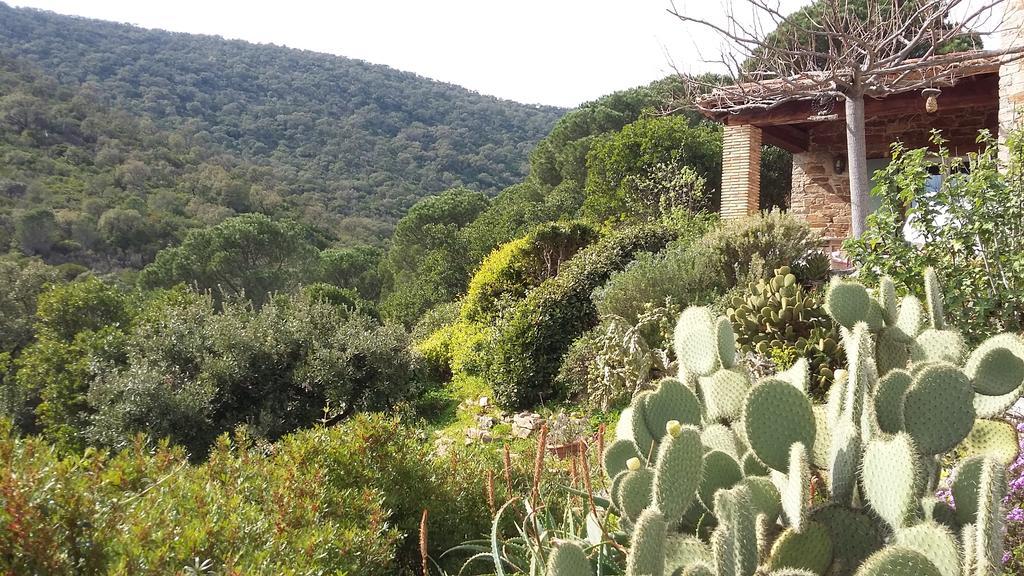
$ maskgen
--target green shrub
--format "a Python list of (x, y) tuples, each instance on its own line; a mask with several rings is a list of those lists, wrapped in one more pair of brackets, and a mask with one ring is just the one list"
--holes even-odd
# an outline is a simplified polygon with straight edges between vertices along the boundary
[(978, 138), (984, 149), (960, 159), (952, 153), (936, 133), (932, 147), (909, 150), (898, 144), (893, 145), (891, 164), (875, 173), (872, 195), (879, 198), (881, 206), (868, 217), (866, 230), (860, 238), (847, 241), (844, 247), (866, 279), (873, 280), (884, 274), (892, 277), (898, 287), (922, 294), (918, 279), (926, 266), (941, 270), (946, 280), (943, 284), (943, 296), (949, 304), (950, 314), (963, 328), (970, 342), (976, 342), (997, 331), (1020, 331), (1024, 326), (1024, 210), (1021, 198), (1024, 193), (1024, 135), (1018, 130), (1007, 137), (1008, 158), (1006, 163), (1000, 161), (995, 138), (984, 131)]
[(15, 574), (123, 574), (156, 575), (188, 573), (186, 568), (204, 564), (209, 574), (334, 574), (387, 575), (410, 572), (418, 564), (417, 535), (421, 510), (430, 509), (430, 551), (435, 557), (453, 544), (485, 532), (489, 520), (481, 480), (485, 463), (475, 458), (439, 457), (400, 421), (377, 415), (361, 415), (340, 426), (310, 430), (287, 436), (273, 446), (255, 444), (243, 433), (233, 441), (221, 436), (204, 465), (190, 465), (183, 451), (163, 444), (154, 449), (139, 437), (117, 455), (91, 450), (84, 455), (61, 457), (38, 438), (16, 439), (6, 426), (0, 436), (0, 484), (5, 498), (0, 502), (0, 572)]
[(246, 302), (227, 303), (221, 313), (215, 313), (210, 297), (181, 292), (155, 299), (139, 319), (128, 339), (128, 363), (123, 367), (102, 372), (89, 389), (89, 404), (96, 411), (87, 433), (95, 443), (116, 447), (139, 431), (157, 437), (168, 436), (187, 447), (194, 456), (202, 457), (215, 436), (244, 422), (254, 434), (272, 439), (325, 418), (330, 420), (346, 418), (361, 410), (383, 410), (413, 394), (415, 363), (405, 330), (397, 326), (381, 326), (372, 319), (325, 302), (301, 297), (274, 299), (258, 310)]
[(557, 275), (562, 264), (569, 259), (579, 250), (595, 240), (598, 234), (592, 227), (581, 223), (551, 223), (538, 226), (525, 236), (501, 246), (487, 257), (471, 280), (462, 308), (462, 317), (470, 322), (485, 323), (495, 319), (502, 308), (523, 298), (527, 292), (547, 279)]
[(740, 282), (745, 283), (750, 275), (755, 281), (764, 271), (790, 265), (803, 259), (815, 245), (808, 226), (790, 216), (777, 212), (766, 212), (738, 220), (725, 221), (709, 230), (706, 221), (691, 222), (685, 226), (686, 234), (661, 253), (641, 255), (623, 271), (615, 273), (595, 295), (601, 316), (619, 316), (635, 324), (647, 305), (662, 306), (669, 297), (679, 307), (708, 304)]
[(656, 226), (635, 226), (617, 231), (588, 248), (581, 251), (565, 265), (559, 275), (543, 283), (507, 314), (507, 318), (498, 326), (487, 375), (494, 388), (496, 402), (507, 408), (522, 408), (551, 398), (561, 393), (552, 386), (564, 354), (574, 340), (597, 323), (598, 315), (590, 293), (606, 281), (611, 274), (633, 260), (638, 253), (658, 251), (672, 239), (672, 233), (667, 228)]
[(751, 280), (755, 280), (762, 275), (783, 266), (789, 266), (804, 259), (806, 255), (817, 247), (817, 241), (806, 223), (791, 215), (773, 210), (741, 219), (723, 221), (719, 227), (703, 237), (694, 247), (695, 255), (703, 255), (709, 274), (721, 275), (725, 280), (726, 289)]

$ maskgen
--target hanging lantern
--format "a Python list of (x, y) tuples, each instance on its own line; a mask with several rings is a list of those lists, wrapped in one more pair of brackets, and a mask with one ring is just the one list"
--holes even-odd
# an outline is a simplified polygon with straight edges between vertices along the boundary
[(938, 102), (937, 98), (941, 94), (941, 90), (934, 88), (927, 88), (922, 90), (922, 96), (926, 99), (925, 108), (928, 113), (935, 113), (938, 109)]

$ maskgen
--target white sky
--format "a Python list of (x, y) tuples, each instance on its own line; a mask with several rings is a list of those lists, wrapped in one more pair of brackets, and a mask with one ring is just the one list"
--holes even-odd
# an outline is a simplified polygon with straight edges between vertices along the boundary
[[(714, 59), (720, 52), (720, 42), (710, 33), (682, 23), (666, 12), (670, 0), (321, 0), (174, 0), (10, 0), (11, 4), (174, 31), (209, 34), (318, 51), (367, 60), (516, 101), (571, 107), (614, 91), (648, 83), (672, 73), (671, 60), (684, 72), (700, 72), (714, 68), (700, 58)], [(726, 0), (676, 0), (679, 10), (719, 22), (723, 21)], [(810, 1), (806, 0), (779, 0), (786, 13)]]

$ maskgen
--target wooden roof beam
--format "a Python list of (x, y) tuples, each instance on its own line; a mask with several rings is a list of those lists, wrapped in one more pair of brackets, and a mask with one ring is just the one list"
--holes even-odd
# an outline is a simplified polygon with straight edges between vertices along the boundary
[[(939, 115), (950, 110), (977, 107), (994, 106), (998, 104), (998, 75), (986, 75), (963, 81), (954, 87), (944, 89), (939, 97)], [(724, 123), (728, 125), (750, 124), (762, 127), (809, 123), (814, 115), (810, 101), (799, 101), (781, 105), (774, 109), (761, 111), (751, 111), (738, 114), (724, 114), (718, 117)], [(883, 99), (867, 98), (865, 104), (865, 116), (873, 118), (920, 112), (924, 111), (924, 103), (918, 91), (892, 95)], [(838, 102), (827, 121), (841, 120), (845, 118), (845, 109), (842, 102)]]
[(810, 144), (810, 137), (807, 131), (795, 125), (776, 125), (763, 128), (763, 143), (770, 144), (788, 151), (792, 153), (799, 153), (808, 151)]

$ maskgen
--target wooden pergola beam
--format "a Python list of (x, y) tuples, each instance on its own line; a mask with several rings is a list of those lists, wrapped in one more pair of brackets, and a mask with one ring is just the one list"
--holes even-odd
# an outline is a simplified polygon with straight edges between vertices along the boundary
[(792, 153), (799, 153), (808, 151), (810, 144), (810, 135), (808, 131), (797, 126), (793, 125), (776, 125), (763, 128), (763, 142), (783, 149)]
[[(999, 81), (997, 73), (962, 79), (956, 86), (943, 89), (939, 99), (939, 114), (950, 110), (997, 105), (999, 96)], [(800, 101), (781, 105), (773, 109), (761, 111), (751, 111), (735, 114), (721, 114), (714, 117), (728, 125), (753, 125), (761, 127), (782, 126), (812, 122), (811, 118), (815, 116), (810, 101)], [(891, 95), (882, 99), (866, 98), (865, 115), (869, 118), (876, 118), (920, 112), (924, 110), (924, 103), (919, 91)], [(826, 121), (845, 120), (845, 108), (840, 101)]]

